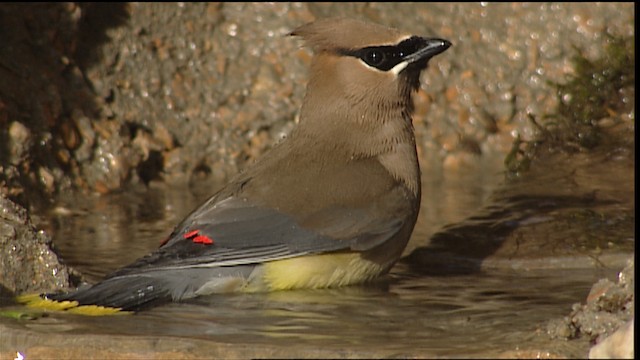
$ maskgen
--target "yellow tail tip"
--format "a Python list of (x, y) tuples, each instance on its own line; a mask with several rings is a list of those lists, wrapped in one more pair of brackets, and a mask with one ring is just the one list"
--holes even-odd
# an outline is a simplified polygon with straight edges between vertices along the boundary
[(83, 315), (88, 316), (95, 316), (118, 315), (123, 315), (132, 314), (132, 312), (124, 311), (120, 308), (107, 307), (95, 305), (83, 305), (68, 309), (67, 312), (75, 314)]
[(76, 301), (57, 301), (45, 298), (38, 294), (27, 294), (15, 297), (17, 302), (31, 308), (53, 311), (62, 311), (70, 313), (91, 316), (120, 315), (130, 314), (132, 312), (124, 311), (120, 308), (107, 307), (95, 305), (81, 305)]
[(16, 301), (27, 306), (27, 307), (45, 310), (62, 311), (66, 310), (70, 308), (76, 307), (80, 304), (75, 301), (56, 301), (45, 298), (38, 294), (27, 294), (16, 297)]

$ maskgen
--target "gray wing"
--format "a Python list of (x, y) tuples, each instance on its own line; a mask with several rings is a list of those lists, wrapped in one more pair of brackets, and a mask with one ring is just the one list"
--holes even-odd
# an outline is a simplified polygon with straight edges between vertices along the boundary
[(160, 268), (172, 268), (176, 269), (230, 266), (251, 264), (304, 255), (344, 250), (363, 251), (376, 247), (393, 237), (403, 227), (405, 219), (381, 219), (371, 215), (368, 209), (355, 209), (336, 207), (330, 207), (309, 215), (303, 219), (295, 219), (291, 216), (274, 209), (258, 206), (245, 199), (232, 196), (217, 202), (215, 197), (196, 210), (181, 223), (172, 234), (167, 242), (158, 250), (111, 275), (118, 276), (134, 272), (154, 271)]

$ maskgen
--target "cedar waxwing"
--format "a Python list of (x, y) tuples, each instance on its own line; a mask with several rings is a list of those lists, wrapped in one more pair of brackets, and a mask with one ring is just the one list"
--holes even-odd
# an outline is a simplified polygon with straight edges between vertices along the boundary
[(299, 36), (315, 51), (299, 123), (289, 136), (206, 201), (182, 221), (158, 250), (111, 274), (94, 286), (70, 293), (26, 296), (20, 300), (40, 308), (66, 309), (85, 314), (104, 314), (121, 310), (133, 311), (163, 302), (178, 301), (202, 295), (225, 292), (255, 292), (305, 288), (324, 288), (366, 282), (386, 273), (400, 257), (412, 233), (420, 207), (421, 183), (411, 116), (413, 106), (411, 95), (419, 86), (419, 77), (430, 58), (445, 51), (452, 44), (446, 40), (414, 36), (381, 26), (348, 19), (324, 19), (299, 27), (290, 34)]

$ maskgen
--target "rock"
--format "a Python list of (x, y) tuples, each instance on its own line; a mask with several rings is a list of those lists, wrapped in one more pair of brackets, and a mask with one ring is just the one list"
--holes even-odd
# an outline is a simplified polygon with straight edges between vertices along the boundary
[(619, 273), (617, 283), (604, 278), (594, 284), (587, 298), (586, 304), (574, 304), (572, 313), (563, 319), (551, 321), (547, 326), (547, 330), (551, 337), (569, 339), (580, 337), (586, 337), (591, 341), (597, 343), (589, 352), (589, 358), (633, 358), (634, 306), (634, 259), (629, 259), (625, 268)]
[(634, 320), (631, 320), (621, 327), (614, 333), (590, 349), (589, 354), (590, 359), (634, 359)]
[(0, 275), (0, 293), (5, 292), (16, 294), (35, 292), (51, 291), (69, 287), (70, 283), (68, 268), (60, 262), (57, 256), (50, 247), (51, 239), (43, 232), (36, 229), (27, 215), (26, 210), (13, 202), (0, 193)]
[(25, 125), (17, 121), (13, 121), (9, 127), (9, 149), (10, 158), (9, 162), (14, 165), (20, 164), (28, 154), (29, 149), (31, 145), (31, 132)]

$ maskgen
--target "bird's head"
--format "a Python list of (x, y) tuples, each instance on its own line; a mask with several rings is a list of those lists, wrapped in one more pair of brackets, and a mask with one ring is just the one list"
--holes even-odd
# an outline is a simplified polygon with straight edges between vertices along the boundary
[(404, 33), (394, 29), (357, 20), (340, 18), (319, 20), (302, 26), (293, 31), (292, 35), (302, 37), (315, 52), (311, 68), (311, 76), (308, 91), (309, 100), (323, 99), (341, 97), (353, 106), (364, 103), (378, 106), (387, 103), (410, 102), (411, 91), (417, 90), (421, 71), (426, 68), (430, 58), (443, 52), (452, 45), (449, 41), (436, 38), (426, 38)]
[(376, 158), (395, 178), (403, 182), (419, 199), (419, 170), (411, 114), (413, 110), (412, 92), (418, 89), (421, 71), (427, 67), (429, 59), (449, 48), (452, 44), (446, 40), (416, 36), (378, 25), (350, 19), (323, 19), (301, 26), (290, 34), (302, 38), (314, 51), (307, 90), (301, 110), (299, 124), (291, 134), (291, 138), (303, 141), (307, 149), (318, 148), (313, 154), (319, 154), (319, 161), (332, 161)]
[[(291, 35), (298, 36), (305, 40), (305, 44), (313, 49), (315, 54), (312, 61), (309, 82), (301, 114), (301, 126), (306, 122), (310, 132), (317, 132), (316, 126), (331, 127), (340, 132), (345, 125), (351, 127), (348, 132), (357, 132), (356, 128), (361, 127), (364, 132), (379, 132), (380, 126), (390, 121), (402, 121), (404, 126), (410, 126), (410, 114), (413, 108), (411, 93), (419, 87), (420, 72), (426, 68), (430, 58), (445, 51), (451, 44), (448, 40), (420, 37), (382, 26), (357, 20), (340, 18), (331, 18), (316, 21), (302, 26), (294, 30)], [(348, 124), (359, 124), (354, 127)]]

